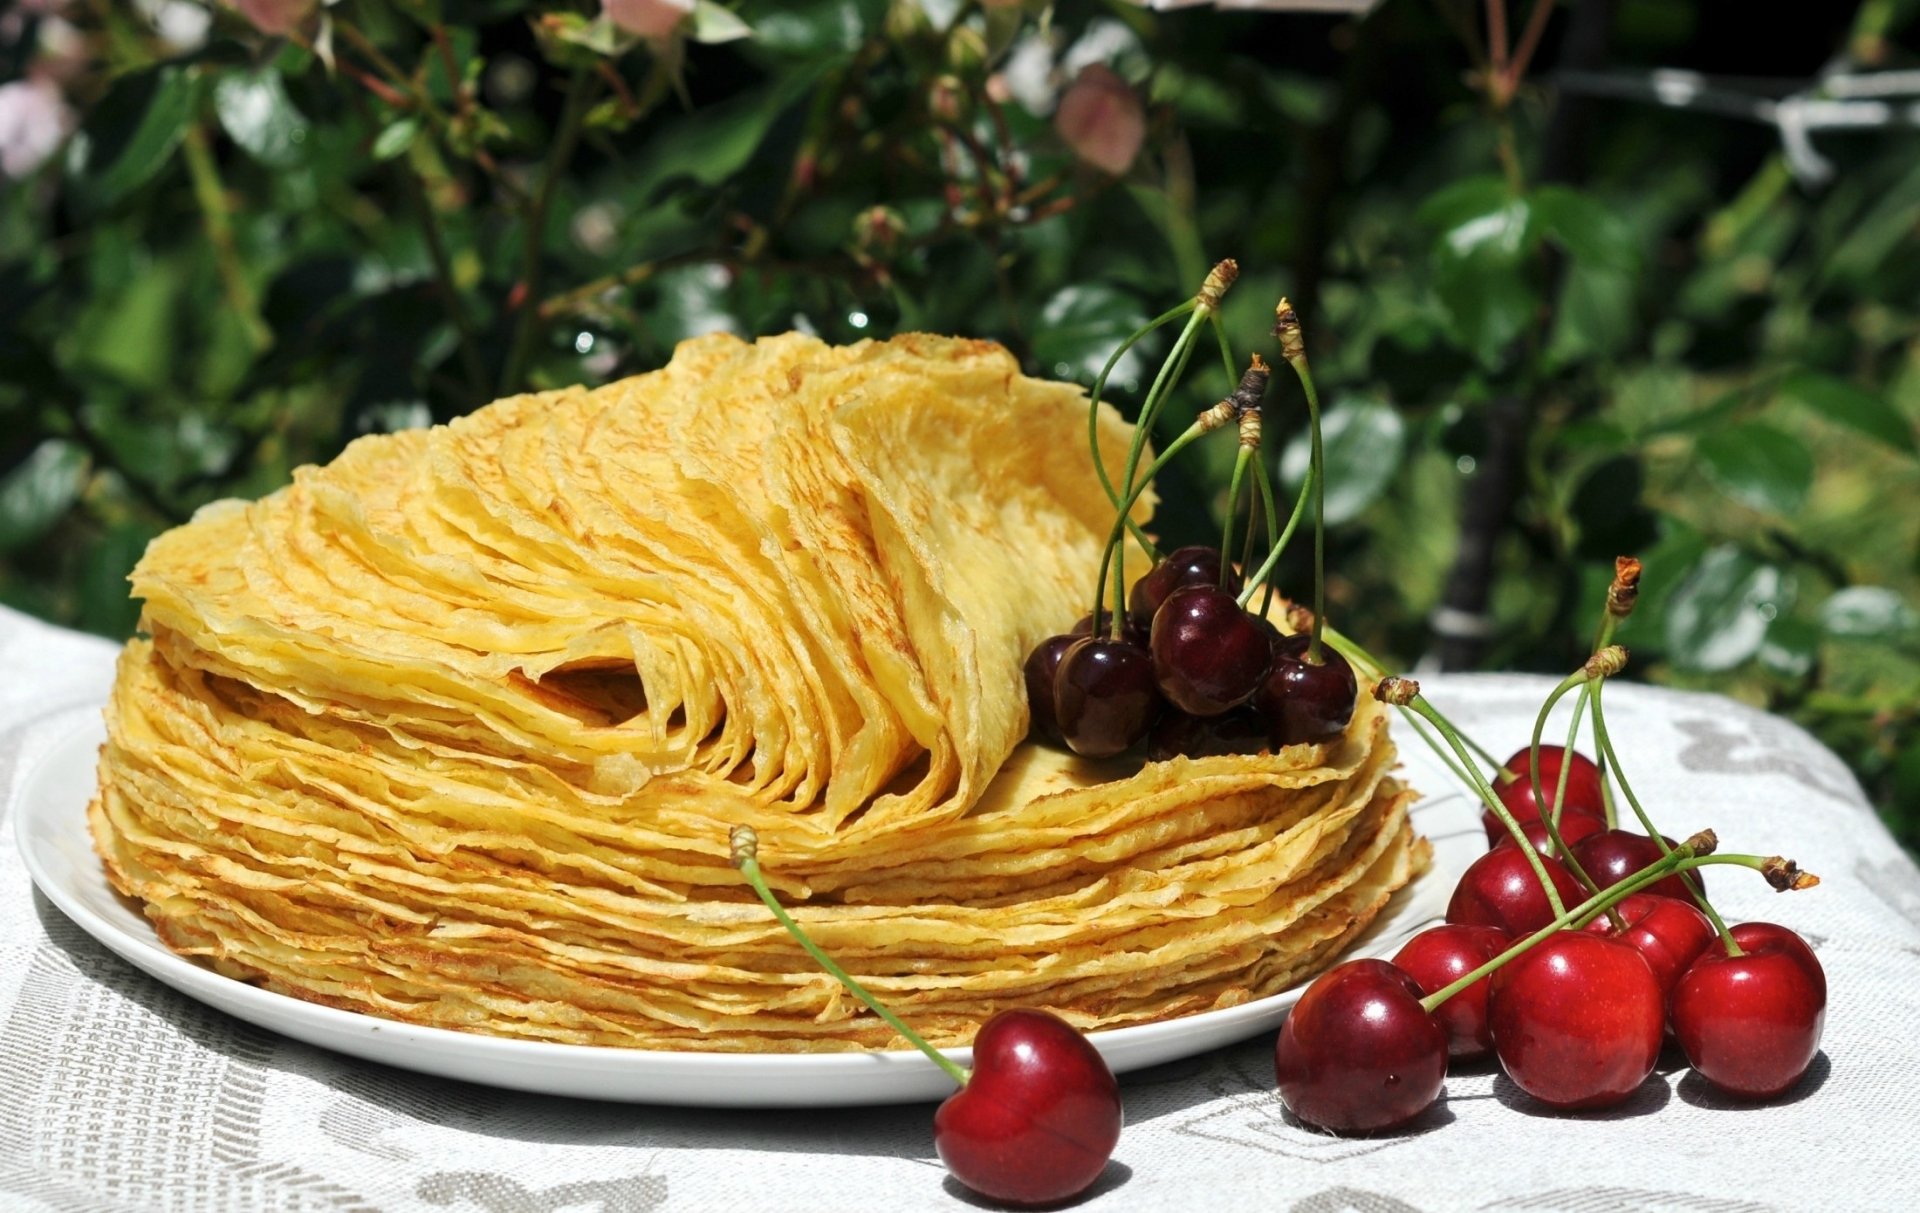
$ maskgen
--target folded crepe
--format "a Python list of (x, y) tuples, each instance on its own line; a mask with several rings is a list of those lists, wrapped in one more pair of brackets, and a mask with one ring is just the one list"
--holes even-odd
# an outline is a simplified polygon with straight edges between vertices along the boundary
[[(1265, 755), (1096, 763), (1025, 742), (1024, 654), (1084, 611), (1114, 512), (1091, 467), (1085, 397), (1072, 386), (1026, 378), (998, 345), (918, 335), (839, 348), (791, 334), (750, 344), (722, 335), (684, 343), (664, 370), (605, 386), (508, 398), (443, 428), (367, 438), (263, 501), (218, 503), (155, 542), (133, 575), (145, 632), (120, 660), (89, 824), (113, 884), (139, 901), (169, 947), (285, 994), (410, 1022), (559, 1042), (736, 1051), (851, 1049), (896, 1044), (893, 1032), (814, 966), (728, 863), (729, 829), (752, 825), (774, 888), (825, 949), (937, 1043), (963, 1042), (999, 1008), (1043, 1006), (1088, 1029), (1224, 1007), (1285, 988), (1326, 963), (1424, 863), (1379, 707), (1365, 697), (1342, 738)], [(1093, 430), (1110, 466), (1122, 461), (1132, 431), (1104, 406)]]

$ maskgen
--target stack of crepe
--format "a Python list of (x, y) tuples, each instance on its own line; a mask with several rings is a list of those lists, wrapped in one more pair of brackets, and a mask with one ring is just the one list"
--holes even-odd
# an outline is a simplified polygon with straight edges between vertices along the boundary
[[(367, 438), (263, 501), (214, 505), (153, 544), (133, 576), (145, 622), (119, 662), (90, 828), (109, 875), (174, 949), (283, 994), (413, 1023), (547, 1041), (735, 1052), (897, 1046), (893, 1033), (812, 963), (729, 866), (729, 829), (751, 824), (775, 890), (828, 952), (937, 1043), (963, 1042), (998, 1008), (1043, 1006), (1090, 1030), (1232, 1005), (1286, 988), (1325, 964), (1424, 863), (1379, 707), (1365, 696), (1344, 737), (1267, 755), (1095, 763), (1025, 741), (1024, 654), (1084, 611), (1112, 512), (1087, 454), (1087, 401), (1075, 387), (1026, 378), (997, 345), (923, 336), (839, 348), (794, 334), (750, 344), (722, 336), (686, 342), (662, 371), (604, 386), (508, 398), (443, 428)], [(1095, 428), (1109, 465), (1121, 461), (1131, 430), (1107, 409)]]

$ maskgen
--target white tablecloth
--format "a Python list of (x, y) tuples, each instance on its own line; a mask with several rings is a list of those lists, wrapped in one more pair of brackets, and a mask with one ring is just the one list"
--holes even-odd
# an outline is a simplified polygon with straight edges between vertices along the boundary
[[(299, 1045), (206, 1008), (145, 977), (90, 940), (30, 887), (9, 820), (24, 776), (52, 742), (96, 710), (110, 684), (112, 647), (0, 610), (0, 1031), (0, 1210), (453, 1210), (503, 1213), (966, 1208), (973, 1204), (932, 1155), (930, 1106), (797, 1113), (694, 1111), (530, 1096), (413, 1075)], [(1788, 1099), (1758, 1108), (1728, 1104), (1672, 1056), (1625, 1107), (1583, 1116), (1549, 1116), (1490, 1066), (1448, 1077), (1446, 1098), (1408, 1134), (1357, 1140), (1327, 1137), (1291, 1122), (1273, 1092), (1270, 1037), (1125, 1079), (1127, 1126), (1108, 1173), (1080, 1208), (1388, 1213), (1458, 1209), (1699, 1211), (1920, 1209), (1920, 874), (1889, 839), (1841, 762), (1794, 726), (1718, 698), (1623, 685), (1608, 693), (1609, 719), (1639, 790), (1671, 836), (1712, 825), (1726, 849), (1792, 855), (1826, 882), (1808, 893), (1776, 895), (1753, 873), (1713, 872), (1715, 899), (1729, 918), (1773, 918), (1807, 935), (1827, 968), (1832, 1000), (1823, 1054)], [(1546, 680), (1485, 675), (1428, 680), (1428, 693), (1496, 751), (1522, 744)]]

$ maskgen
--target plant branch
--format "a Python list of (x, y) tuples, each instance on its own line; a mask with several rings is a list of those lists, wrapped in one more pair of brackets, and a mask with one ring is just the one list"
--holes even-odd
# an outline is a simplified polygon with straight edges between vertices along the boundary
[(541, 309), (536, 302), (540, 292), (546, 227), (550, 207), (582, 133), (583, 121), (591, 102), (595, 77), (577, 69), (570, 80), (541, 184), (528, 206), (525, 221), (525, 243), (520, 286), (524, 293), (523, 309), (498, 386), (502, 396), (511, 392), (521, 384), (534, 342), (543, 329)]

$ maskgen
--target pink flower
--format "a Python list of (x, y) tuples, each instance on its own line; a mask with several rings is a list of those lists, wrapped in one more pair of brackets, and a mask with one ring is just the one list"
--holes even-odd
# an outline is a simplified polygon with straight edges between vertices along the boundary
[(1060, 100), (1054, 119), (1055, 130), (1081, 160), (1108, 174), (1118, 176), (1126, 172), (1140, 151), (1145, 137), (1145, 114), (1138, 96), (1119, 76), (1103, 65), (1095, 64), (1084, 67)]
[(42, 165), (58, 148), (73, 128), (74, 115), (56, 83), (47, 77), (33, 77), (0, 85), (0, 175), (16, 180), (26, 177)]
[(690, 14), (694, 6), (694, 0), (602, 0), (602, 12), (618, 27), (628, 33), (649, 38), (662, 38), (671, 34)]
[(302, 27), (318, 7), (318, 0), (234, 0), (235, 6), (246, 20), (262, 33), (272, 36), (284, 36), (294, 33)]

